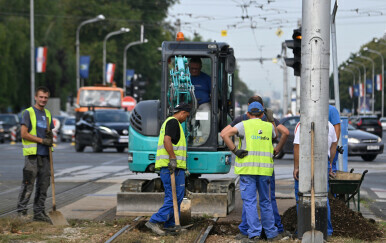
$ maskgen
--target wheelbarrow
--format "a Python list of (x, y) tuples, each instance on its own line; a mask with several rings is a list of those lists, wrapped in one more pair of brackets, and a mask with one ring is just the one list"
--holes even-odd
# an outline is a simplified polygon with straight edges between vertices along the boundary
[(354, 196), (358, 194), (357, 203), (358, 211), (360, 211), (360, 187), (363, 181), (364, 177), (368, 170), (365, 170), (362, 174), (358, 173), (353, 173), (354, 169), (351, 169), (350, 172), (337, 171), (336, 176), (329, 181), (330, 185), (330, 191), (332, 194), (336, 194), (339, 199), (344, 201), (349, 207), (349, 203), (352, 198), (355, 205), (355, 200)]

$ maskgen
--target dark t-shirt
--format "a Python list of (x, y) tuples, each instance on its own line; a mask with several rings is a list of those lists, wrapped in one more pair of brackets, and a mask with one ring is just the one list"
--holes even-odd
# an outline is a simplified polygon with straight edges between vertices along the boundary
[(191, 76), (191, 81), (192, 83), (195, 87), (195, 95), (199, 105), (201, 104), (210, 102), (211, 86), (211, 80), (210, 76), (202, 72), (201, 72), (199, 76)]
[(175, 145), (179, 142), (180, 136), (180, 130), (179, 123), (177, 119), (170, 119), (166, 124), (165, 131), (165, 135), (166, 135), (170, 136), (173, 144)]
[[(248, 120), (248, 116), (246, 114), (242, 114), (244, 115), (241, 115), (235, 118), (230, 124), (231, 127), (234, 127), (236, 124), (245, 120)], [(281, 124), (278, 120), (274, 118), (275, 123), (276, 127)], [(262, 121), (267, 121), (267, 119), (265, 115), (264, 115), (262, 119)]]
[[(46, 116), (45, 111), (42, 111), (34, 107), (33, 107), (36, 117), (36, 130), (37, 134), (36, 136), (40, 138), (45, 138), (45, 136), (47, 125)], [(28, 127), (28, 132), (32, 131), (32, 127), (30, 118), (30, 114), (28, 111), (24, 111), (21, 121), (21, 125), (26, 125), (24, 126)], [(37, 146), (37, 155), (41, 155), (46, 156), (48, 155), (48, 147), (42, 144), (38, 143)], [(50, 122), (51, 131), (54, 127), (51, 117), (51, 124)]]

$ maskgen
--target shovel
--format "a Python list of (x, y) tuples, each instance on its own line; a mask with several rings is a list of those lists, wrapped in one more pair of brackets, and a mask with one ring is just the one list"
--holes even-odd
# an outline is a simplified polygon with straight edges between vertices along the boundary
[(304, 233), (302, 239), (302, 243), (315, 243), (313, 242), (319, 243), (323, 243), (323, 236), (322, 232), (315, 230), (315, 201), (314, 180), (314, 122), (312, 122), (311, 125), (311, 231), (308, 231)]
[(173, 200), (173, 204), (175, 223), (175, 227), (173, 228), (169, 228), (168, 231), (176, 232), (180, 232), (181, 230), (181, 228), (179, 216), (177, 199), (176, 192), (175, 175), (175, 171), (170, 175), (171, 179), (172, 193)]
[[(52, 206), (52, 211), (49, 212), (49, 216), (51, 221), (53, 225), (57, 226), (64, 225), (69, 225), (67, 221), (61, 212), (56, 210), (55, 190), (54, 176), (54, 172), (52, 154), (52, 150), (50, 146), (49, 148), (49, 157), (51, 174), (51, 178), (52, 198), (53, 201)], [(47, 131), (50, 131), (49, 121), (47, 117)]]

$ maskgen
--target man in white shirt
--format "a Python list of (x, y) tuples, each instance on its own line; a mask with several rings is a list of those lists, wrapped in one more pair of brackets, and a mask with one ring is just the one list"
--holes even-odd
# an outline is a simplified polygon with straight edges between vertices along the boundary
[[(298, 202), (298, 198), (299, 176), (299, 154), (300, 132), (300, 122), (295, 126), (294, 137), (294, 165), (293, 176), (295, 180), (295, 194), (296, 202)], [(327, 150), (328, 158), (328, 174), (333, 176), (332, 167), (332, 163), (335, 156), (337, 143), (337, 138), (335, 130), (333, 125), (328, 121), (329, 130), (328, 135), (328, 152)], [(327, 236), (331, 236), (333, 232), (331, 221), (330, 207), (328, 197), (327, 198), (327, 216), (328, 220), (327, 231)]]

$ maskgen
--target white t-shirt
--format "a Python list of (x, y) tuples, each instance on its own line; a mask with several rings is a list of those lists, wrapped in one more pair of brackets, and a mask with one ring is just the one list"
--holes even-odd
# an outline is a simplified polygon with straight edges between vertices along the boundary
[[(328, 137), (328, 156), (330, 156), (330, 151), (331, 145), (332, 143), (337, 141), (337, 138), (335, 130), (333, 126), (329, 121), (328, 124), (329, 128)], [(294, 139), (293, 143), (295, 144), (299, 144), (300, 140), (300, 121), (296, 126), (294, 132)]]

